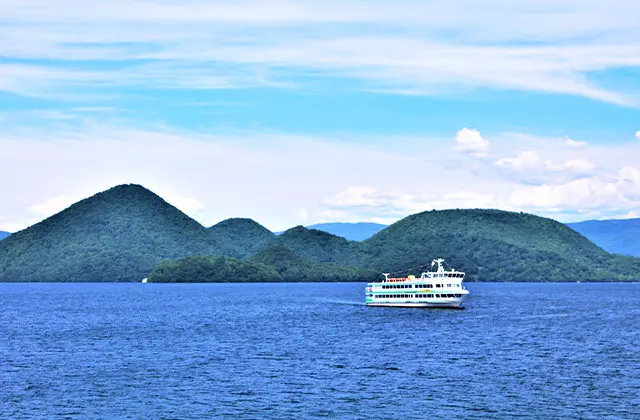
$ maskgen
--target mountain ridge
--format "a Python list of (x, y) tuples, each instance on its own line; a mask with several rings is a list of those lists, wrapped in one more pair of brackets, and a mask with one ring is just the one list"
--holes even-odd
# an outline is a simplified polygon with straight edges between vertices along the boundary
[(634, 218), (630, 219), (618, 219), (596, 220), (590, 220), (572, 223), (567, 223), (567, 226), (585, 236), (608, 252), (636, 257), (640, 257), (640, 218)]
[(234, 267), (246, 271), (252, 269), (273, 277), (274, 269), (281, 281), (294, 281), (286, 272), (314, 281), (319, 278), (339, 281), (368, 278), (371, 273), (403, 270), (425, 264), (433, 258), (445, 258), (455, 269), (467, 272), (469, 281), (624, 281), (640, 279), (640, 259), (610, 254), (571, 228), (554, 220), (529, 214), (488, 209), (434, 210), (411, 215), (389, 226), (363, 242), (352, 241), (320, 230), (296, 226), (277, 236), (253, 220), (237, 218), (228, 219), (207, 229), (152, 192), (139, 185), (130, 184), (117, 186), (76, 203), (63, 211), (0, 242), (0, 281), (138, 281), (159, 267), (172, 267), (173, 273), (211, 273), (211, 266), (227, 270)]
[(321, 230), (352, 241), (363, 241), (389, 226), (387, 225), (368, 222), (333, 222), (331, 223), (322, 223), (306, 226), (309, 229)]
[(138, 281), (144, 277), (162, 260), (184, 256), (225, 252), (225, 247), (218, 244), (204, 227), (152, 192), (137, 184), (127, 184), (114, 187), (78, 202), (66, 209), (24, 230), (13, 234), (0, 242), (0, 281)]

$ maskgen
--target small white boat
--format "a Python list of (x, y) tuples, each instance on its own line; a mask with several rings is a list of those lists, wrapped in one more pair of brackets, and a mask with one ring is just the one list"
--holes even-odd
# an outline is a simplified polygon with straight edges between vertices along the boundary
[(148, 278), (143, 278), (141, 282), (143, 283), (147, 283), (148, 282)]
[(459, 308), (470, 293), (462, 285), (465, 273), (453, 270), (445, 270), (442, 259), (432, 260), (431, 266), (437, 265), (437, 270), (433, 272), (423, 272), (420, 278), (416, 278), (413, 274), (407, 277), (393, 278), (388, 277), (392, 273), (383, 273), (386, 279), (382, 282), (368, 283), (366, 289), (366, 305), (371, 306), (421, 308), (439, 307), (444, 308)]

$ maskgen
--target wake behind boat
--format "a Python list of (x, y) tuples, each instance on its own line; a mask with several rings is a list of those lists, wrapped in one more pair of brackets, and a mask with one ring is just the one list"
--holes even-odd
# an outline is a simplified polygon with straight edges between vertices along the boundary
[(420, 278), (416, 278), (413, 274), (407, 277), (393, 278), (388, 277), (392, 273), (384, 273), (385, 280), (378, 283), (368, 283), (366, 289), (366, 306), (409, 307), (425, 308), (430, 307), (459, 308), (467, 297), (469, 293), (462, 285), (465, 273), (456, 271), (454, 269), (446, 270), (443, 265), (444, 259), (437, 259), (432, 261), (431, 266), (437, 265), (437, 270), (433, 272), (423, 272)]

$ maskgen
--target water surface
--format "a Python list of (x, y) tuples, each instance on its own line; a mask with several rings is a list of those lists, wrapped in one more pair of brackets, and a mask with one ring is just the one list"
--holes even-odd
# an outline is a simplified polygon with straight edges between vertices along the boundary
[(364, 284), (0, 284), (0, 413), (2, 418), (349, 418), (508, 418), (640, 418), (640, 284), (467, 284), (472, 294), (464, 310), (381, 308), (364, 307)]

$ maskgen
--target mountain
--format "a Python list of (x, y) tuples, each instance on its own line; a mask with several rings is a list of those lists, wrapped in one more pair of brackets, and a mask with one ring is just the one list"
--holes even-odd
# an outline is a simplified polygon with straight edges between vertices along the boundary
[(319, 263), (304, 259), (298, 256), (295, 252), (283, 245), (274, 245), (263, 250), (251, 258), (251, 261), (265, 265), (274, 267), (282, 277), (282, 281), (322, 281), (326, 282), (341, 281), (373, 281), (380, 278), (380, 273), (369, 269), (363, 268), (346, 266), (329, 263)]
[(148, 275), (148, 281), (156, 283), (192, 283), (213, 282), (217, 283), (228, 282), (266, 282), (281, 281), (281, 277), (275, 269), (261, 264), (227, 257), (203, 256), (196, 256), (162, 262)]
[(360, 244), (323, 231), (312, 229), (308, 229), (302, 226), (297, 226), (286, 231), (277, 237), (276, 244), (285, 246), (301, 257), (308, 260), (320, 263), (331, 263), (350, 266), (358, 265), (362, 260)]
[(314, 229), (330, 233), (334, 235), (339, 236), (351, 241), (362, 241), (367, 239), (387, 227), (387, 225), (372, 223), (359, 222), (357, 223), (326, 223), (307, 226), (308, 229)]
[(634, 219), (604, 220), (593, 220), (575, 223), (568, 223), (567, 225), (607, 251), (613, 253), (640, 257), (640, 218)]
[(272, 244), (276, 241), (276, 235), (258, 223), (251, 219), (243, 218), (232, 218), (223, 221), (213, 226), (209, 229), (215, 240), (237, 250), (232, 256), (243, 258), (250, 256), (262, 249)]
[(234, 251), (224, 245), (217, 243), (208, 230), (152, 192), (138, 185), (120, 185), (81, 201), (53, 216), (22, 231), (13, 234), (0, 242), (0, 281), (141, 281), (160, 261), (192, 255), (225, 255)]
[(189, 257), (163, 262), (151, 272), (148, 278), (150, 282), (282, 282), (310, 282), (371, 281), (381, 276), (375, 271), (359, 268), (317, 263), (305, 260), (283, 245), (274, 245), (261, 251), (247, 260), (240, 260), (227, 257), (202, 256), (196, 257)]
[(450, 265), (459, 270), (467, 272), (469, 280), (482, 281), (554, 281), (627, 280), (640, 278), (640, 260), (609, 254), (569, 227), (553, 220), (529, 214), (480, 209), (474, 210), (457, 210), (429, 211), (413, 215), (399, 221), (362, 243), (366, 266), (386, 271), (395, 271), (422, 265), (434, 258), (445, 258)]
[(0, 240), (1, 240), (9, 236), (10, 235), (12, 235), (8, 232), (0, 231)]
[(121, 185), (92, 196), (41, 222), (0, 241), (0, 281), (140, 281), (155, 269), (154, 276), (163, 281), (230, 281), (241, 275), (243, 280), (298, 281), (338, 281), (380, 278), (380, 272), (419, 273), (422, 267), (434, 258), (445, 258), (455, 269), (467, 272), (469, 281), (617, 281), (640, 280), (640, 259), (608, 253), (571, 228), (553, 220), (528, 214), (489, 210), (457, 210), (429, 211), (410, 216), (395, 223), (362, 242), (351, 241), (324, 231), (297, 226), (277, 236), (250, 219), (229, 219), (207, 229), (150, 191), (138, 185)]

